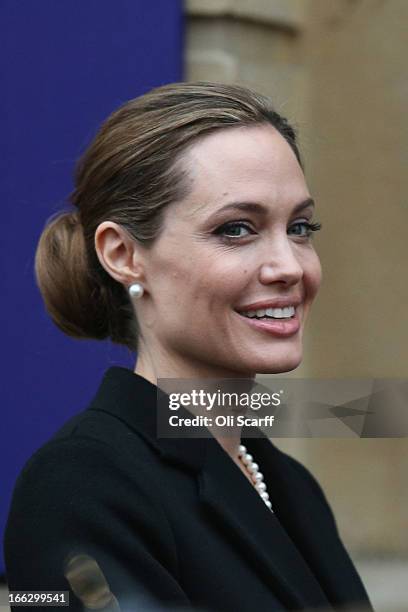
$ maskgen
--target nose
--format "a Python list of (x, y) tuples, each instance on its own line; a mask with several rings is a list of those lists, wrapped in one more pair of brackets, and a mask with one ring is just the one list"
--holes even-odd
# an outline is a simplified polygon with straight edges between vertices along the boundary
[(272, 283), (279, 282), (288, 285), (295, 285), (302, 279), (304, 272), (303, 267), (296, 252), (293, 244), (286, 236), (274, 241), (273, 245), (269, 244), (264, 260), (259, 269), (259, 281), (263, 284), (267, 285)]

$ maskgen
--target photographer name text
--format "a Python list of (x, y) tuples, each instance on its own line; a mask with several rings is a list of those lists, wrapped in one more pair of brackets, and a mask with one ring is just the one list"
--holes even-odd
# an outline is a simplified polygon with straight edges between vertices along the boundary
[(240, 415), (219, 415), (213, 418), (208, 416), (200, 415), (192, 417), (181, 417), (177, 415), (171, 415), (169, 418), (169, 425), (172, 427), (211, 427), (215, 426), (220, 427), (234, 427), (238, 426), (253, 427), (271, 427), (274, 421), (274, 415), (269, 415), (259, 418)]

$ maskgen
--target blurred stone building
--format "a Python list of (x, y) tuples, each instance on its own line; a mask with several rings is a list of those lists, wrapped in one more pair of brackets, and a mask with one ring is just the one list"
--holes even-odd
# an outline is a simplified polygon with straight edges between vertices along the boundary
[[(186, 78), (240, 83), (271, 96), (277, 108), (298, 127), (308, 183), (317, 204), (317, 217), (325, 228), (314, 240), (323, 264), (323, 284), (309, 321), (304, 362), (291, 377), (362, 378), (407, 377), (408, 337), (407, 229), (408, 225), (408, 113), (408, 2), (404, 0), (186, 0), (187, 25), (186, 40)], [(383, 610), (408, 609), (408, 475), (408, 442), (403, 439), (325, 439), (279, 440), (277, 444), (307, 464), (320, 481), (335, 512), (341, 534), (358, 565), (373, 598)]]

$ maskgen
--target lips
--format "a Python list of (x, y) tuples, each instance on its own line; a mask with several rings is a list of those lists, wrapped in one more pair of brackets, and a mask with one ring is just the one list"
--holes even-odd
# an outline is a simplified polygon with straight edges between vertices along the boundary
[[(299, 331), (300, 327), (299, 309), (295, 307), (295, 313), (293, 317), (277, 319), (267, 317), (260, 319), (252, 317), (248, 317), (247, 314), (241, 314), (253, 310), (262, 310), (268, 308), (285, 308), (294, 305), (298, 306), (300, 302), (297, 300), (290, 302), (286, 298), (283, 306), (270, 306), (271, 302), (258, 302), (251, 305), (245, 306), (245, 309), (240, 309), (236, 311), (241, 320), (258, 332), (272, 335), (278, 337), (289, 337), (294, 335)], [(276, 304), (276, 300), (272, 303)]]

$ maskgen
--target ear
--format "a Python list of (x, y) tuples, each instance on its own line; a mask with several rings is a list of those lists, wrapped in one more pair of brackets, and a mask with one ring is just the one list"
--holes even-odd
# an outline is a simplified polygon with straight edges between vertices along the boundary
[(133, 239), (129, 235), (127, 231), (118, 224), (110, 221), (105, 221), (98, 226), (95, 235), (95, 247), (98, 258), (101, 264), (108, 274), (123, 285), (128, 286), (137, 281), (145, 281), (144, 274), (144, 268), (142, 258), (142, 247)]

